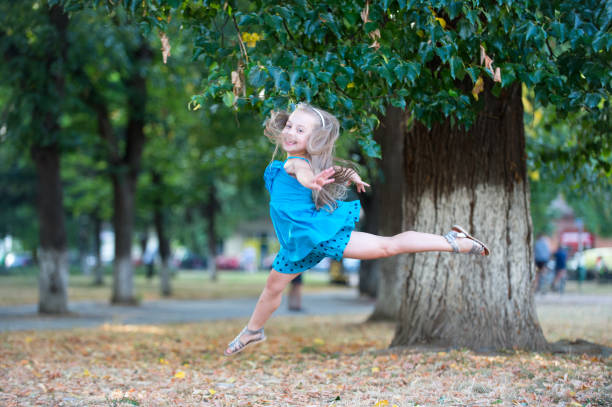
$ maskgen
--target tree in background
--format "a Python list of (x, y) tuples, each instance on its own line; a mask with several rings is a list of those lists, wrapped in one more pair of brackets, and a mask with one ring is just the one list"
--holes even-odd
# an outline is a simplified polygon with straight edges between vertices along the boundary
[(65, 140), (65, 136), (60, 123), (62, 108), (69, 97), (65, 84), (67, 72), (71, 63), (67, 55), (69, 44), (67, 32), (69, 24), (68, 16), (62, 6), (26, 1), (17, 3), (1, 3), (0, 8), (0, 53), (4, 59), (1, 69), (2, 84), (10, 93), (3, 110), (1, 127), (5, 129), (7, 140), (28, 151), (35, 167), (37, 178), (38, 247), (37, 257), (40, 268), (39, 277), (39, 313), (67, 313), (67, 293), (68, 265), (62, 187), (60, 179), (60, 159)]

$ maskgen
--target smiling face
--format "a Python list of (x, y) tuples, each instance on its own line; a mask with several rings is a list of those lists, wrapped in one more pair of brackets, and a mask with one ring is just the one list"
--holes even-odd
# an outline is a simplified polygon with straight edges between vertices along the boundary
[(319, 124), (317, 118), (307, 111), (301, 110), (296, 110), (290, 115), (282, 132), (282, 149), (287, 152), (289, 156), (298, 156), (305, 157), (309, 156), (306, 149), (309, 136), (312, 132)]

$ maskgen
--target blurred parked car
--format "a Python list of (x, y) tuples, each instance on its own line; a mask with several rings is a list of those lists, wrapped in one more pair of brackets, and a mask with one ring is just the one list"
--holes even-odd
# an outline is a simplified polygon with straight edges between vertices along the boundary
[(216, 265), (217, 269), (222, 270), (236, 270), (240, 269), (240, 260), (238, 257), (222, 256), (217, 256), (216, 259)]
[(33, 264), (33, 258), (31, 254), (27, 253), (8, 253), (4, 259), (4, 266), (8, 269), (13, 268), (17, 268), (27, 266)]
[(207, 258), (201, 255), (194, 253), (190, 252), (186, 252), (182, 257), (178, 259), (178, 268), (191, 270), (206, 269), (208, 266), (207, 262)]
[[(591, 279), (601, 277), (596, 274), (609, 273), (612, 269), (612, 248), (595, 248), (582, 251), (583, 260), (582, 263), (587, 273), (586, 278)], [(578, 267), (579, 257), (580, 256), (576, 255), (568, 261), (567, 268), (574, 277)]]

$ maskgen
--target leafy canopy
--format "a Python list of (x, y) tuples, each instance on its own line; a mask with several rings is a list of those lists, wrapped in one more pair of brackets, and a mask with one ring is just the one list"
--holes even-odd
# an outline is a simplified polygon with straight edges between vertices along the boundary
[[(121, 2), (150, 27), (156, 27), (163, 31), (168, 21), (176, 17), (195, 28), (194, 58), (205, 65), (201, 92), (192, 98), (192, 108), (216, 101), (237, 108), (252, 108), (264, 114), (304, 100), (335, 112), (341, 120), (344, 129), (356, 137), (369, 155), (378, 155), (379, 151), (372, 137), (372, 131), (388, 105), (405, 108), (426, 125), (447, 118), (454, 124), (470, 127), (483, 102), (477, 98), (483, 82), (497, 94), (517, 80), (533, 89), (535, 103), (542, 106), (553, 105), (562, 117), (572, 112), (582, 112), (585, 121), (595, 124), (579, 136), (597, 142), (584, 150), (586, 159), (593, 159), (606, 173), (610, 171), (609, 153), (611, 142), (606, 127), (596, 123), (609, 123), (612, 72), (610, 68), (612, 41), (612, 4), (603, 0), (512, 1), (392, 0), (357, 2), (342, 0), (311, 2), (296, 0), (281, 3), (269, 0), (241, 2), (178, 0), (141, 0)], [(63, 0), (68, 9), (90, 2)], [(92, 2), (99, 7), (112, 8), (114, 3), (100, 0)], [(499, 83), (491, 83), (498, 67)]]

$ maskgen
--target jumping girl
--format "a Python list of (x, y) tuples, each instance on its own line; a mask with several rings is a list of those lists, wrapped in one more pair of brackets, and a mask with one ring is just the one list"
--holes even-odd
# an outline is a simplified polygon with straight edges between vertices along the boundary
[(354, 225), (359, 220), (360, 201), (342, 201), (350, 184), (355, 184), (357, 192), (365, 192), (365, 187), (369, 187), (351, 167), (334, 165), (335, 162), (351, 165), (348, 161), (337, 160), (333, 155), (335, 142), (339, 136), (339, 121), (328, 112), (301, 102), (291, 114), (283, 111), (274, 113), (267, 123), (264, 133), (276, 145), (275, 154), (280, 146), (287, 156), (285, 161), (272, 161), (265, 170), (264, 179), (270, 195), (270, 213), (281, 248), (275, 259), (265, 286), (247, 325), (224, 351), (227, 356), (238, 353), (248, 346), (266, 340), (263, 326), (280, 304), (283, 292), (289, 282), (327, 256), (340, 260), (344, 257), (366, 260), (387, 257), (399, 254), (432, 251), (440, 251), (489, 255), (489, 249), (484, 243), (471, 236), (460, 226), (454, 226), (445, 236), (411, 231), (407, 231), (391, 237), (386, 237), (354, 231)]

